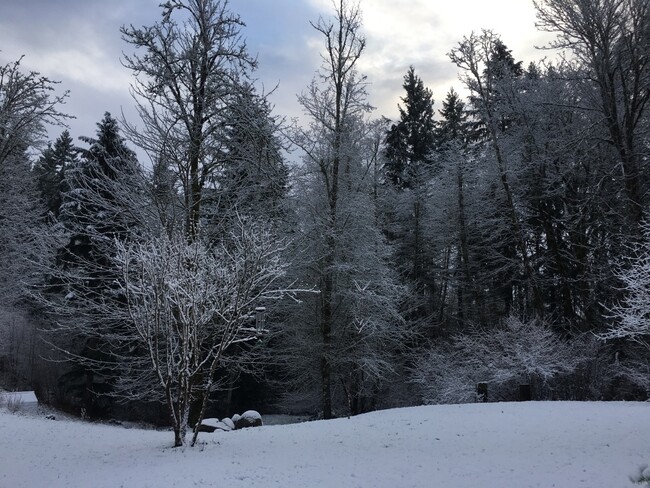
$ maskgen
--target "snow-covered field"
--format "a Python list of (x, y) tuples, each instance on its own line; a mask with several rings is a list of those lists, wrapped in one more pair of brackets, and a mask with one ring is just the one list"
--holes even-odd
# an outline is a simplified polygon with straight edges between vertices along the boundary
[(320, 487), (452, 488), (457, 487), (487, 488), (562, 487), (617, 488), (633, 486), (628, 477), (650, 462), (650, 403), (618, 403), (532, 402), (420, 407), (382, 411), (346, 419), (264, 427), (202, 435), (202, 444), (194, 448), (170, 449), (173, 436), (168, 432), (143, 430), (65, 420), (48, 420), (39, 416), (13, 415), (2, 409), (0, 415), (0, 486), (4, 488), (33, 487), (192, 487), (196, 486), (261, 488)]

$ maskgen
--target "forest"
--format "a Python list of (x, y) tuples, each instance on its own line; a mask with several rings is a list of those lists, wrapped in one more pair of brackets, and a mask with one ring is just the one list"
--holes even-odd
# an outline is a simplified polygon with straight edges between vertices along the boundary
[(135, 419), (173, 427), (175, 445), (195, 444), (203, 418), (246, 410), (299, 414), (326, 419), (400, 406), (515, 400), (647, 400), (650, 389), (650, 224), (647, 219), (650, 145), (650, 2), (646, 0), (534, 0), (539, 29), (554, 33), (559, 60), (525, 64), (494, 31), (467, 32), (449, 50), (448, 59), (458, 69), (459, 84), (438, 104), (413, 65), (405, 74), (397, 121), (376, 114), (368, 99), (372, 85), (358, 66), (366, 50), (361, 4), (340, 0), (310, 24), (321, 39), (321, 66), (298, 97), (305, 117), (291, 122), (279, 115), (254, 78), (260, 60), (247, 51), (243, 21), (227, 0), (168, 0), (149, 26), (123, 25), (124, 69), (133, 75), (132, 93), (138, 121), (107, 112), (87, 134), (70, 134), (63, 87), (45, 75), (23, 69), (21, 58), (0, 67), (0, 387), (9, 390), (34, 389), (40, 402), (88, 419)]

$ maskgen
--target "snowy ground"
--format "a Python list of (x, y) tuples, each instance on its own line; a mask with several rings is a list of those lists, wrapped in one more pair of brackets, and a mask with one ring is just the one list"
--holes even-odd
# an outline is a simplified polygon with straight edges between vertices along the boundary
[(10, 414), (4, 409), (0, 410), (0, 487), (181, 487), (208, 486), (233, 488), (348, 487), (498, 488), (553, 487), (623, 488), (633, 486), (628, 477), (650, 462), (650, 403), (616, 403), (532, 402), (422, 407), (382, 411), (347, 419), (269, 426), (238, 431), (203, 434), (201, 446), (195, 448), (171, 449), (172, 433)]

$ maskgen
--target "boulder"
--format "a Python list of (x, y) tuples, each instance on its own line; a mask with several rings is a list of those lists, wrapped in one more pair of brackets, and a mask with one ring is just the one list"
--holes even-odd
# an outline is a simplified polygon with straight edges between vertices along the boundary
[(233, 421), (236, 429), (240, 429), (244, 428), (262, 426), (263, 424), (261, 415), (256, 411), (250, 410), (245, 412), (240, 416), (233, 416)]
[(230, 430), (235, 430), (235, 424), (232, 419), (231, 419), (227, 417), (221, 420), (221, 423), (229, 427)]
[(223, 431), (227, 431), (234, 430), (230, 426), (222, 422), (215, 418), (211, 418), (203, 420), (199, 427), (199, 432), (206, 432), (210, 433), (218, 430)]

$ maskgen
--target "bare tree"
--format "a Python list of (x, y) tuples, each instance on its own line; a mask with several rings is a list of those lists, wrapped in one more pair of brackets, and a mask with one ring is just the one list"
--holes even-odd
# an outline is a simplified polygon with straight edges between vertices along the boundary
[[(190, 241), (182, 227), (169, 227), (156, 200), (156, 189), (142, 171), (114, 172), (113, 178), (98, 178), (94, 172), (78, 172), (76, 193), (83, 195), (83, 208), (95, 210), (84, 214), (85, 239), (93, 243), (92, 252), (71, 254), (69, 249), (79, 237), (55, 224), (50, 230), (51, 250), (59, 250), (56, 261), (42, 255), (47, 281), (36, 296), (47, 308), (55, 322), (48, 335), (52, 344), (68, 359), (82, 366), (93, 376), (109, 379), (114, 386), (109, 395), (122, 401), (140, 400), (167, 404), (177, 447), (186, 443), (190, 406), (199, 408), (192, 444), (196, 441), (209, 396), (223, 382), (216, 374), (219, 368), (243, 361), (244, 350), (238, 347), (236, 359), (225, 356), (235, 344), (256, 343), (264, 332), (255, 324), (255, 309), (286, 293), (280, 282), (285, 272), (285, 265), (280, 258), (285, 244), (272, 233), (269, 226), (243, 217), (217, 242), (210, 242), (199, 236)], [(109, 223), (118, 230), (110, 233), (104, 232)], [(105, 160), (106, 169), (117, 168)]]
[(67, 91), (61, 95), (54, 95), (56, 83), (34, 71), (24, 73), (21, 69), (22, 56), (20, 59), (0, 67), (0, 165), (6, 164), (7, 158), (12, 155), (18, 157), (23, 151), (38, 148), (46, 138), (46, 124), (63, 124), (70, 116), (60, 112), (59, 108), (68, 96)]
[[(217, 247), (208, 247), (198, 239), (189, 244), (183, 235), (163, 236), (132, 244), (118, 243), (115, 261), (121, 272), (119, 291), (126, 298), (126, 309), (131, 327), (121, 340), (140, 349), (150, 366), (152, 384), (145, 390), (155, 398), (163, 394), (170, 411), (176, 446), (184, 445), (192, 400), (199, 400), (201, 408), (194, 430), (192, 446), (196, 441), (210, 393), (221, 383), (214, 375), (233, 345), (258, 341), (264, 333), (255, 319), (255, 310), (268, 300), (282, 295), (276, 288), (286, 269), (279, 256), (282, 248), (268, 230), (258, 224), (240, 222), (239, 230)], [(137, 378), (136, 387), (142, 391), (142, 378)]]
[(640, 224), (644, 215), (644, 197), (646, 190), (643, 184), (642, 160), (643, 156), (641, 128), (647, 112), (647, 104), (650, 97), (650, 60), (647, 54), (650, 49), (650, 4), (645, 0), (534, 0), (539, 28), (558, 34), (558, 39), (550, 45), (556, 48), (569, 49), (579, 61), (582, 69), (578, 76), (589, 79), (595, 89), (595, 96), (585, 100), (589, 107), (603, 114), (601, 124), (611, 144), (617, 152), (629, 209), (628, 215), (634, 227)]
[(11, 387), (24, 386), (31, 380), (31, 372), (35, 331), (31, 326), (30, 307), (26, 300), (25, 288), (38, 280), (38, 270), (32, 263), (39, 251), (36, 237), (42, 230), (41, 225), (45, 210), (40, 205), (33, 174), (30, 170), (30, 155), (39, 148), (46, 138), (47, 124), (62, 125), (69, 116), (59, 111), (68, 94), (55, 95), (56, 82), (34, 71), (26, 72), (21, 70), (21, 58), (0, 67), (0, 304), (0, 342), (3, 346), (0, 355), (0, 370), (5, 359)]
[(142, 128), (126, 123), (127, 133), (135, 143), (147, 151), (154, 162), (161, 162), (175, 171), (182, 187), (185, 227), (188, 236), (193, 239), (198, 236), (204, 190), (210, 179), (223, 169), (225, 132), (229, 124), (227, 108), (234, 103), (251, 69), (255, 68), (256, 62), (247, 52), (240, 30), (244, 25), (240, 18), (229, 10), (229, 0), (173, 0), (162, 4), (163, 20), (150, 27), (123, 27), (121, 31), (125, 41), (137, 49), (135, 54), (125, 56), (124, 63), (136, 76), (132, 90), (142, 122)]
[(342, 0), (336, 2), (332, 19), (321, 19), (312, 26), (323, 36), (325, 48), (319, 73), (299, 100), (309, 118), (309, 127), (296, 129), (292, 138), (304, 153), (304, 173), (297, 183), (300, 229), (306, 239), (297, 242), (303, 260), (295, 260), (299, 279), (315, 285), (321, 293), (296, 308), (290, 320), (296, 324), (287, 335), (290, 368), (294, 375), (294, 385), (306, 386), (313, 393), (315, 383), (320, 389), (316, 403), (324, 418), (332, 417), (336, 408), (344, 405), (351, 414), (364, 410), (363, 399), (373, 397), (373, 390), (392, 370), (391, 356), (396, 350), (404, 333), (403, 321), (397, 309), (404, 292), (389, 264), (391, 255), (378, 225), (377, 183), (380, 148), (377, 129), (380, 123), (368, 123), (365, 118), (371, 108), (367, 102), (366, 81), (355, 69), (365, 47), (365, 39), (361, 34), (361, 13), (358, 6)]
[(324, 232), (327, 237), (321, 268), (323, 272), (321, 290), (320, 328), (322, 335), (323, 350), (320, 356), (322, 391), (322, 406), (324, 418), (332, 418), (332, 385), (331, 356), (334, 298), (334, 266), (337, 247), (336, 236), (339, 208), (340, 174), (343, 161), (343, 140), (346, 121), (367, 111), (368, 106), (363, 97), (365, 93), (363, 81), (358, 78), (355, 67), (365, 48), (366, 41), (359, 31), (361, 24), (361, 13), (358, 6), (351, 7), (343, 0), (336, 3), (335, 17), (331, 22), (323, 18), (311, 26), (324, 36), (326, 50), (322, 57), (321, 77), (326, 82), (322, 88), (313, 80), (307, 93), (300, 96), (299, 101), (316, 126), (315, 130), (324, 135), (328, 148), (319, 148), (319, 141), (305, 134), (298, 138), (298, 144), (318, 166), (326, 188), (328, 212), (326, 228)]

